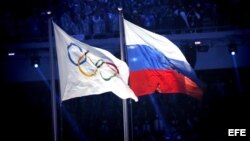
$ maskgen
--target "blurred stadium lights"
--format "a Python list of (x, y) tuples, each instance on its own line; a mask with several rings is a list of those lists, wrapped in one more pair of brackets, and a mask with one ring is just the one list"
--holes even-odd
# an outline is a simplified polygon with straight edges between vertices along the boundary
[(205, 42), (199, 41), (195, 41), (194, 44), (196, 47), (198, 52), (208, 52), (209, 46), (205, 44), (203, 43)]
[(40, 65), (40, 57), (36, 55), (32, 56), (31, 57), (31, 63), (34, 68), (38, 68)]
[(231, 55), (235, 55), (237, 51), (237, 47), (236, 43), (232, 42), (230, 42), (227, 47), (228, 47), (228, 50)]

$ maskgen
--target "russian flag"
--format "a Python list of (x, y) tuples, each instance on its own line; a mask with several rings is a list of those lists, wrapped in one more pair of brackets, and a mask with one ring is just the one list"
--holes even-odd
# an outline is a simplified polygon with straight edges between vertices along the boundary
[(144, 29), (124, 19), (125, 43), (126, 43), (128, 59), (127, 60), (130, 70), (130, 76), (129, 80), (130, 86), (137, 96), (141, 96), (151, 94), (157, 92), (166, 94), (171, 93), (175, 94), (178, 93), (187, 94), (194, 97), (199, 99), (202, 97), (201, 82), (197, 77), (194, 71), (187, 61), (185, 57), (182, 53), (178, 47), (165, 37), (154, 33)]

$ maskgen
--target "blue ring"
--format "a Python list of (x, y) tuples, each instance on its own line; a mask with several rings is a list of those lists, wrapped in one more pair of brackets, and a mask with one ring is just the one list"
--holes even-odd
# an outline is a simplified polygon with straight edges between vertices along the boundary
[[(68, 55), (69, 59), (73, 65), (74, 64), (76, 66), (78, 66), (78, 63), (75, 63), (71, 57), (69, 50), (72, 46), (74, 46), (79, 47), (77, 48), (81, 51), (79, 52), (82, 52), (82, 48), (81, 48), (75, 44), (74, 43), (70, 43), (67, 48)], [(85, 56), (84, 60), (83, 60), (79, 63), (82, 64), (86, 62), (86, 58)], [(86, 55), (88, 52), (88, 51), (84, 54)]]

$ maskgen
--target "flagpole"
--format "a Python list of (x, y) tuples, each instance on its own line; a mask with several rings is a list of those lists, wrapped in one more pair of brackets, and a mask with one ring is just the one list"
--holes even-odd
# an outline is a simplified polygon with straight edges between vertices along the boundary
[(56, 101), (55, 84), (54, 67), (54, 55), (53, 57), (54, 53), (53, 49), (52, 34), (52, 18), (49, 18), (48, 21), (49, 38), (49, 42), (50, 48), (49, 46), (50, 58), (50, 67), (51, 71), (50, 69), (51, 77), (51, 97), (52, 113), (52, 118), (53, 134), (53, 141), (58, 141), (57, 133), (58, 135), (57, 126), (57, 114)]
[[(123, 61), (125, 60), (124, 53), (124, 32), (123, 21), (123, 17), (122, 8), (120, 7), (118, 8), (119, 14), (119, 29), (120, 33), (119, 31), (120, 37), (120, 50), (121, 60)], [(124, 141), (129, 141), (129, 130), (128, 125), (129, 127), (128, 122), (128, 116), (127, 101), (128, 100), (124, 99), (122, 100), (123, 106), (123, 121), (124, 137)]]

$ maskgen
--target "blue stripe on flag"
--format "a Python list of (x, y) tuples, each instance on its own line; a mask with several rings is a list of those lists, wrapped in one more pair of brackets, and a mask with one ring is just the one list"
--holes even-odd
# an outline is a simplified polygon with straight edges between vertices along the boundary
[(130, 69), (130, 71), (149, 70), (164, 70), (171, 69), (183, 74), (184, 75), (188, 77), (199, 85), (201, 85), (201, 83), (199, 79), (197, 77), (190, 65), (183, 61), (181, 61), (173, 59), (167, 57), (162, 53), (156, 49), (148, 46), (146, 45), (127, 45), (128, 60), (128, 64)]

